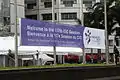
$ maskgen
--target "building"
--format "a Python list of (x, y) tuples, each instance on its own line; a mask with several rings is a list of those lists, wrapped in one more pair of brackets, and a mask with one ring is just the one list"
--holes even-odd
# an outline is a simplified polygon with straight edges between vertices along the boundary
[[(15, 9), (14, 2), (15, 4), (14, 0), (0, 0), (0, 25), (1, 29), (8, 27), (10, 32), (14, 32), (15, 31), (15, 27), (14, 29), (15, 26), (14, 24), (15, 22), (15, 13), (16, 15)], [(17, 17), (20, 18), (24, 18), (25, 14), (24, 16), (25, 13), (24, 10), (25, 12), (24, 7), (24, 0), (17, 0)]]
[[(75, 19), (78, 19), (76, 18), (80, 19), (81, 17), (81, 0), (54, 0), (54, 8), (55, 18), (55, 22), (59, 23), (72, 24), (72, 25), (77, 24)], [(34, 19), (39, 20), (48, 20), (46, 21), (52, 20), (52, 0), (25, 0), (25, 4), (26, 8), (25, 9), (26, 13), (25, 14), (26, 18)], [(100, 1), (101, 0), (83, 0), (83, 12), (86, 13), (89, 11), (91, 10), (88, 8), (92, 7), (93, 4)]]
[[(25, 17), (31, 19), (40, 20), (51, 21), (52, 19), (52, 0), (17, 0), (17, 17), (19, 18), (23, 18)], [(76, 25), (77, 23), (75, 19), (79, 18), (80, 20), (81, 16), (80, 12), (81, 7), (80, 6), (81, 2), (80, 1), (82, 0), (54, 0), (54, 8), (55, 18), (55, 22), (63, 24), (69, 24)], [(0, 27), (5, 27), (6, 25), (10, 27), (10, 31), (13, 32), (15, 31), (15, 16), (16, 12), (15, 11), (14, 0), (0, 0)], [(94, 3), (102, 1), (103, 0), (83, 0), (83, 12), (86, 13), (90, 11), (90, 6), (91, 8)], [(113, 47), (114, 37), (110, 37), (109, 41), (110, 47), (109, 52), (112, 53), (113, 53)], [(86, 49), (85, 52), (88, 53), (98, 53), (98, 50), (96, 49)], [(105, 53), (105, 50), (101, 50), (101, 53)]]
[[(54, 8), (55, 18), (55, 22), (63, 24), (70, 24), (74, 25), (78, 24), (75, 19), (78, 19), (76, 18), (80, 19), (81, 17), (81, 11), (80, 13), (81, 9), (80, 11), (81, 8), (80, 3), (81, 5), (81, 0), (54, 0)], [(25, 17), (31, 19), (40, 20), (51, 21), (52, 19), (52, 0), (25, 0)], [(92, 4), (95, 4), (97, 2), (101, 2), (104, 0), (83, 0), (83, 10), (84, 14), (92, 10), (89, 9), (94, 5)], [(109, 52), (112, 53), (113, 53), (113, 46), (114, 40), (114, 36), (110, 36), (109, 39), (109, 45), (110, 47)], [(88, 53), (97, 53), (100, 51), (97, 49), (86, 49), (85, 52)], [(105, 50), (101, 50), (101, 53), (105, 53)]]
[(9, 25), (10, 23), (10, 9), (9, 0), (0, 0), (0, 26), (2, 29), (5, 25)]
[[(10, 22), (11, 28), (11, 32), (15, 32), (15, 27), (14, 29), (15, 25), (14, 22), (15, 24), (15, 14), (16, 12), (15, 11), (14, 0), (10, 0)], [(24, 7), (25, 3), (24, 5), (24, 0), (17, 0), (17, 18), (24, 18), (25, 16), (25, 5)]]

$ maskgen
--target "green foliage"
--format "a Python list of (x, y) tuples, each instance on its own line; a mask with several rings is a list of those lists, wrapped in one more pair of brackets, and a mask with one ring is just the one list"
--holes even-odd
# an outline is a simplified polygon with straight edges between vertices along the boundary
[[(94, 4), (94, 5), (91, 9), (93, 10), (90, 12), (85, 14), (84, 17), (85, 21), (83, 22), (85, 22), (85, 26), (88, 26), (94, 28), (105, 29), (104, 24), (104, 3), (100, 2), (102, 3), (98, 3)], [(114, 30), (112, 29), (114, 25), (118, 23), (120, 26), (120, 14), (119, 16), (120, 12), (120, 0), (108, 0), (107, 3), (107, 22), (108, 30), (108, 34), (112, 34), (110, 33)]]
[(10, 26), (0, 26), (0, 36), (3, 37), (10, 36), (14, 36), (14, 33), (10, 32)]

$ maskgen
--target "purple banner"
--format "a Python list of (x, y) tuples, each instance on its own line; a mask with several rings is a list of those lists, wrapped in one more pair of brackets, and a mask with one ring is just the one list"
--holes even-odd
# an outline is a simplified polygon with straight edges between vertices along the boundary
[(84, 27), (80, 26), (81, 27), (76, 26), (78, 27), (70, 25), (68, 25), (58, 24), (50, 22), (39, 21), (26, 19), (21, 19), (20, 22), (20, 30), (21, 28), (20, 32), (21, 40), (21, 45), (28, 46), (53, 46), (68, 47), (78, 47), (83, 48), (83, 35)]

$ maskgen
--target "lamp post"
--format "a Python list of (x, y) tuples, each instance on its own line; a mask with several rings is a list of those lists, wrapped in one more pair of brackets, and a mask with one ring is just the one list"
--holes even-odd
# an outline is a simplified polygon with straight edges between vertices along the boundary
[(105, 30), (105, 47), (106, 59), (106, 64), (109, 64), (109, 49), (108, 42), (108, 38), (107, 25), (107, 6), (106, 2), (107, 4), (106, 0), (104, 0), (104, 18)]
[[(84, 26), (84, 20), (83, 7), (83, 0), (80, 0), (80, 15), (81, 25)], [(85, 48), (83, 48), (83, 64), (87, 63), (86, 62), (86, 58), (85, 60), (86, 57), (85, 52)]]
[(14, 0), (14, 4), (15, 12), (15, 67), (18, 67), (18, 36), (17, 33), (18, 35), (17, 26), (17, 0)]
[[(52, 0), (52, 21), (53, 23), (55, 19), (54, 10), (54, 0)], [(54, 44), (53, 48), (54, 54), (54, 65), (56, 65), (56, 46)]]
[(81, 20), (81, 25), (84, 26), (84, 20), (83, 7), (83, 0), (80, 0), (80, 10), (81, 18), (80, 16)]

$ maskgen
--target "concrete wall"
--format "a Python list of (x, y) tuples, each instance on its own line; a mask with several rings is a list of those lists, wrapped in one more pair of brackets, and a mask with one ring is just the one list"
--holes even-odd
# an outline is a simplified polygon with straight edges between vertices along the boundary
[[(14, 0), (10, 0), (10, 16), (11, 28), (11, 32), (15, 32), (15, 24), (14, 26), (15, 20), (15, 13), (16, 13), (14, 4)], [(17, 17), (20, 18), (24, 18), (25, 16), (25, 9), (23, 8), (25, 8), (24, 4), (25, 6), (24, 1), (25, 0), (17, 0)]]

